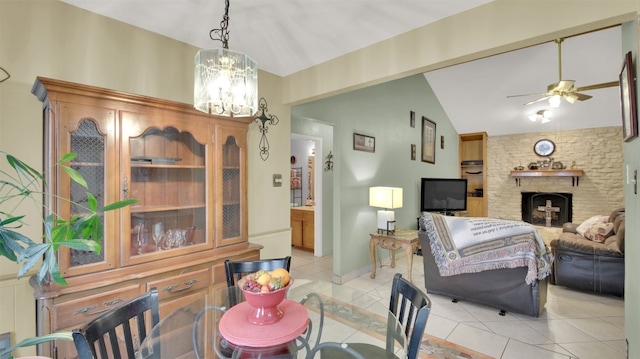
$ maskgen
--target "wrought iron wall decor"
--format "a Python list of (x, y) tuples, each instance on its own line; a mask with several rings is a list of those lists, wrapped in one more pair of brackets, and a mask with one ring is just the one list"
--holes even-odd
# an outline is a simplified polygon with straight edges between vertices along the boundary
[(5, 69), (0, 66), (0, 73), (4, 73), (5, 74), (1, 76), (0, 83), (5, 81), (6, 80), (10, 78), (10, 76), (9, 72), (5, 70)]
[(259, 143), (260, 155), (263, 161), (266, 161), (269, 156), (269, 150), (270, 146), (266, 135), (268, 131), (268, 127), (267, 124), (272, 125), (277, 125), (279, 121), (278, 117), (274, 115), (267, 115), (268, 110), (266, 101), (262, 96), (259, 101), (259, 110), (262, 110), (262, 113), (255, 119), (260, 122), (259, 129), (262, 135)]
[(332, 151), (330, 151), (326, 158), (325, 164), (324, 171), (329, 171), (333, 170), (333, 158)]

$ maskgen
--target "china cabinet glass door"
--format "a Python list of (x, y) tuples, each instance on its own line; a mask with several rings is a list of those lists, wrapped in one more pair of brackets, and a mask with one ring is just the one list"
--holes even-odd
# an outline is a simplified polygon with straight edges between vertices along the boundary
[(242, 189), (246, 180), (246, 131), (241, 128), (218, 126), (216, 130), (216, 142), (218, 146), (218, 164), (219, 175), (217, 183), (219, 187), (217, 193), (222, 194), (222, 198), (217, 199), (219, 204), (216, 225), (216, 247), (244, 242), (246, 235), (245, 231), (247, 218), (246, 199), (246, 194)]
[[(108, 185), (108, 168), (113, 168), (117, 154), (114, 135), (115, 119), (114, 110), (75, 104), (71, 107), (68, 103), (60, 102), (60, 117), (56, 120), (61, 122), (61, 132), (58, 143), (53, 140), (48, 141), (48, 149), (53, 155), (48, 157), (47, 161), (52, 161), (71, 151), (78, 155), (69, 165), (80, 173), (88, 184), (88, 189), (70, 180), (67, 174), (57, 167), (57, 178), (55, 182), (50, 181), (49, 186), (57, 186), (57, 196), (49, 199), (51, 207), (66, 218), (72, 215), (82, 215), (88, 213), (87, 190), (95, 195), (99, 208), (116, 200), (116, 191)], [(102, 251), (98, 253), (87, 251), (64, 249), (59, 252), (59, 265), (62, 276), (67, 277), (99, 271), (115, 267), (117, 255), (117, 248), (109, 239), (116, 237), (117, 216), (112, 212), (100, 214), (104, 225), (103, 237), (101, 241)], [(71, 205), (66, 199), (70, 199), (75, 204)], [(53, 162), (46, 165), (53, 166)]]
[(156, 127), (145, 128), (141, 133), (135, 133), (135, 126), (127, 121), (123, 121), (123, 132), (128, 134), (123, 139), (124, 161), (128, 162), (128, 169), (123, 180), (123, 195), (140, 201), (126, 210), (123, 221), (123, 237), (122, 241), (123, 261), (124, 265), (146, 262), (157, 258), (175, 256), (192, 250), (192, 246), (202, 246), (211, 247), (211, 242), (206, 234), (208, 210), (207, 197), (207, 147), (205, 143), (194, 136), (196, 129), (180, 123), (160, 129)]

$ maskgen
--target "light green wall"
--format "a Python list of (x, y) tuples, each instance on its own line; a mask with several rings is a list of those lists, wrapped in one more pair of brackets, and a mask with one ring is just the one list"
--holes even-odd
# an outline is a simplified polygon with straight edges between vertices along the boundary
[[(333, 207), (325, 206), (324, 217), (332, 216), (332, 221), (323, 221), (323, 233), (334, 233), (323, 237), (323, 247), (333, 245), (334, 263), (334, 277), (344, 281), (371, 268), (368, 246), (370, 232), (376, 229), (377, 209), (368, 206), (368, 189), (372, 186), (391, 186), (403, 188), (403, 207), (395, 210), (397, 226), (405, 228), (416, 228), (416, 219), (419, 215), (420, 177), (458, 177), (458, 157), (457, 134), (422, 74), (409, 77), (298, 106), (292, 108), (292, 132), (308, 134), (322, 126), (333, 126), (333, 148), (323, 146), (324, 156), (332, 149), (336, 163), (332, 176), (328, 179), (333, 185), (333, 193), (327, 190), (323, 191), (323, 200), (334, 198)], [(436, 123), (436, 164), (421, 162), (421, 119), (423, 115)], [(353, 150), (353, 132), (375, 137), (375, 153), (371, 153)], [(410, 155), (410, 144), (417, 144), (417, 159), (412, 161)], [(411, 129), (409, 118), (410, 110), (416, 113), (416, 127)], [(440, 148), (440, 135), (445, 137), (445, 149)]]
[[(640, 271), (640, 265), (638, 258), (640, 251), (640, 223), (637, 219), (640, 215), (640, 194), (634, 193), (633, 174), (634, 170), (640, 172), (640, 137), (624, 144), (624, 151), (625, 179), (624, 192), (626, 216), (625, 229), (625, 333), (629, 342), (629, 353), (628, 358), (640, 358), (640, 308), (635, 303), (640, 303), (640, 282), (637, 275)], [(638, 40), (638, 21), (633, 21), (622, 24), (622, 41), (623, 55), (632, 50), (636, 78), (639, 72)], [(639, 93), (636, 79), (636, 99)], [(627, 178), (628, 172), (631, 178)]]

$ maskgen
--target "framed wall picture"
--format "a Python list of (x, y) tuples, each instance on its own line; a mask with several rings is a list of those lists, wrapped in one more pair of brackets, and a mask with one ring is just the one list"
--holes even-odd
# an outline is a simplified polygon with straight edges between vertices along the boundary
[(415, 128), (415, 113), (414, 111), (410, 111), (410, 126), (411, 128)]
[(435, 164), (436, 133), (436, 123), (430, 120), (423, 116), (422, 119), (422, 161), (425, 162)]
[(626, 53), (619, 76), (620, 88), (620, 93), (622, 116), (623, 138), (625, 142), (629, 141), (638, 136), (638, 131), (636, 99), (633, 60), (631, 51)]
[(368, 152), (375, 152), (375, 138), (370, 136), (365, 135), (356, 133), (354, 133), (353, 138), (353, 149), (356, 150)]

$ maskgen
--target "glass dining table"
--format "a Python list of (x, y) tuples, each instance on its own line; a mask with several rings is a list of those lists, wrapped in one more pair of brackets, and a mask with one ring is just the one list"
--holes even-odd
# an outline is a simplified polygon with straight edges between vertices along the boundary
[[(316, 344), (327, 342), (364, 343), (386, 350), (375, 350), (379, 358), (405, 358), (407, 350), (407, 339), (398, 321), (388, 308), (388, 293), (382, 298), (344, 285), (338, 285), (325, 281), (296, 278), (288, 291), (286, 299), (278, 305), (284, 315), (278, 322), (266, 325), (252, 324), (246, 316), (248, 303), (243, 301), (230, 307), (230, 298), (244, 298), (240, 288), (221, 288), (213, 290), (198, 299), (175, 310), (160, 320), (150, 331), (137, 352), (137, 359), (180, 358), (192, 358), (196, 359), (215, 358), (307, 358)], [(368, 359), (373, 355), (368, 352)]]

